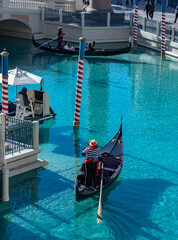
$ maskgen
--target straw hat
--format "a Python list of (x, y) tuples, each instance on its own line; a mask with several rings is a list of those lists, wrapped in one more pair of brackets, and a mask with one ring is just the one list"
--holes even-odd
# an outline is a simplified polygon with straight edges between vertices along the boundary
[(96, 146), (97, 144), (98, 143), (94, 140), (91, 140), (90, 143), (91, 146)]

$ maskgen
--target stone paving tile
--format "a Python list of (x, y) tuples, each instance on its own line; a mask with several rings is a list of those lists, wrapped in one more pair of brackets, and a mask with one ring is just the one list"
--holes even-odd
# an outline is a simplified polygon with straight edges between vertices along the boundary
[[(126, 0), (122, 0), (122, 1), (122, 5), (119, 5), (116, 3), (121, 2), (121, 1), (115, 0), (116, 1), (112, 1), (112, 7), (115, 12), (122, 11), (126, 11), (133, 12), (134, 8), (134, 4), (131, 4), (131, 0), (129, 0), (129, 5), (126, 4)], [(174, 23), (175, 15), (175, 8), (171, 7), (166, 7), (166, 24), (171, 26), (175, 26), (176, 29), (178, 29), (178, 20), (176, 24)], [(157, 20), (161, 21), (161, 4), (157, 3), (156, 5), (155, 3), (155, 11), (154, 13), (153, 20)], [(138, 10), (139, 16), (146, 17), (146, 13), (144, 10), (146, 2), (147, 1), (139, 1), (138, 8)]]

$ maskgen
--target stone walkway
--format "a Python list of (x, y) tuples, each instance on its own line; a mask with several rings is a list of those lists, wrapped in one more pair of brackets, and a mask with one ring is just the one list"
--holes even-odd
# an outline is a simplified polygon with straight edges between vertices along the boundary
[[(173, 26), (175, 26), (176, 29), (178, 29), (178, 19), (176, 24), (175, 22), (174, 24), (175, 16), (175, 8), (169, 7), (167, 7), (166, 10), (166, 25)], [(122, 0), (122, 5), (114, 4), (112, 4), (112, 9), (113, 7), (114, 12), (124, 11), (133, 12), (134, 10), (134, 6), (135, 5), (131, 4), (131, 0), (129, 0), (129, 5), (126, 4), (126, 0)], [(155, 10), (153, 18), (153, 20), (156, 20), (161, 21), (161, 4), (157, 3), (156, 5), (155, 3)], [(146, 12), (144, 10), (146, 2), (147, 1), (139, 1), (138, 8), (139, 16), (146, 17)], [(117, 0), (115, 1), (113, 1), (113, 3), (117, 3), (119, 1)]]

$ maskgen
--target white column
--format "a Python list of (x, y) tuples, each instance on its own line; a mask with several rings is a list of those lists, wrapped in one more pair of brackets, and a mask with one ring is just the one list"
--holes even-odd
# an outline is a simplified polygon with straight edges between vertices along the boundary
[(84, 28), (85, 24), (85, 13), (83, 12), (81, 12), (81, 24), (82, 30)]
[(173, 41), (174, 43), (175, 39), (175, 26), (172, 26), (172, 30), (171, 41)]
[(159, 20), (156, 24), (156, 36), (160, 36), (160, 22)]
[(45, 20), (44, 17), (45, 8), (43, 7), (41, 11), (41, 20), (44, 21)]
[(5, 166), (6, 165), (5, 154), (5, 132), (6, 120), (5, 115), (6, 114), (2, 113), (0, 115), (0, 164), (1, 166)]
[(107, 14), (107, 26), (109, 29), (110, 25), (110, 17), (111, 15), (109, 11)]
[(133, 13), (131, 11), (130, 16), (130, 27), (132, 27), (133, 23)]
[(146, 17), (144, 17), (143, 20), (143, 31), (146, 31)]
[(39, 122), (37, 121), (33, 121), (33, 149), (38, 150), (39, 148)]
[(62, 11), (63, 13), (62, 9), (59, 9), (59, 21), (61, 25), (62, 23)]
[(2, 171), (2, 201), (4, 202), (8, 202), (9, 200), (9, 169), (5, 168), (3, 168)]

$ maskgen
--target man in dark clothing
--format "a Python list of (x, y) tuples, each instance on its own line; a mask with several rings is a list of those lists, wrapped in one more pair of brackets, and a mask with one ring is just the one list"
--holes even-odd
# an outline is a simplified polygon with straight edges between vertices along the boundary
[(152, 1), (151, 1), (149, 15), (152, 20), (153, 18), (153, 14), (155, 10), (154, 2)]
[(149, 1), (147, 1), (145, 6), (144, 11), (146, 11), (146, 14), (147, 18), (148, 18), (150, 10), (150, 5)]
[(27, 94), (27, 88), (25, 87), (23, 87), (22, 91), (21, 91), (18, 93), (23, 95), (24, 104), (25, 106), (29, 106), (29, 102)]
[(98, 163), (99, 165), (98, 159), (100, 155), (100, 153), (98, 149), (97, 148), (97, 142), (95, 140), (91, 140), (88, 148), (87, 146), (82, 152), (82, 155), (85, 155), (85, 173), (86, 171), (85, 180), (85, 186), (87, 187), (91, 187), (92, 185), (95, 189), (97, 184), (96, 181), (96, 174), (98, 174)]
[(56, 47), (60, 48), (61, 46), (62, 41), (63, 37), (64, 33), (63, 35), (62, 27), (59, 27), (57, 33), (57, 35), (58, 39), (57, 37), (58, 42), (58, 46)]
[(178, 16), (178, 2), (177, 5), (175, 9), (175, 19), (174, 23), (176, 23)]

